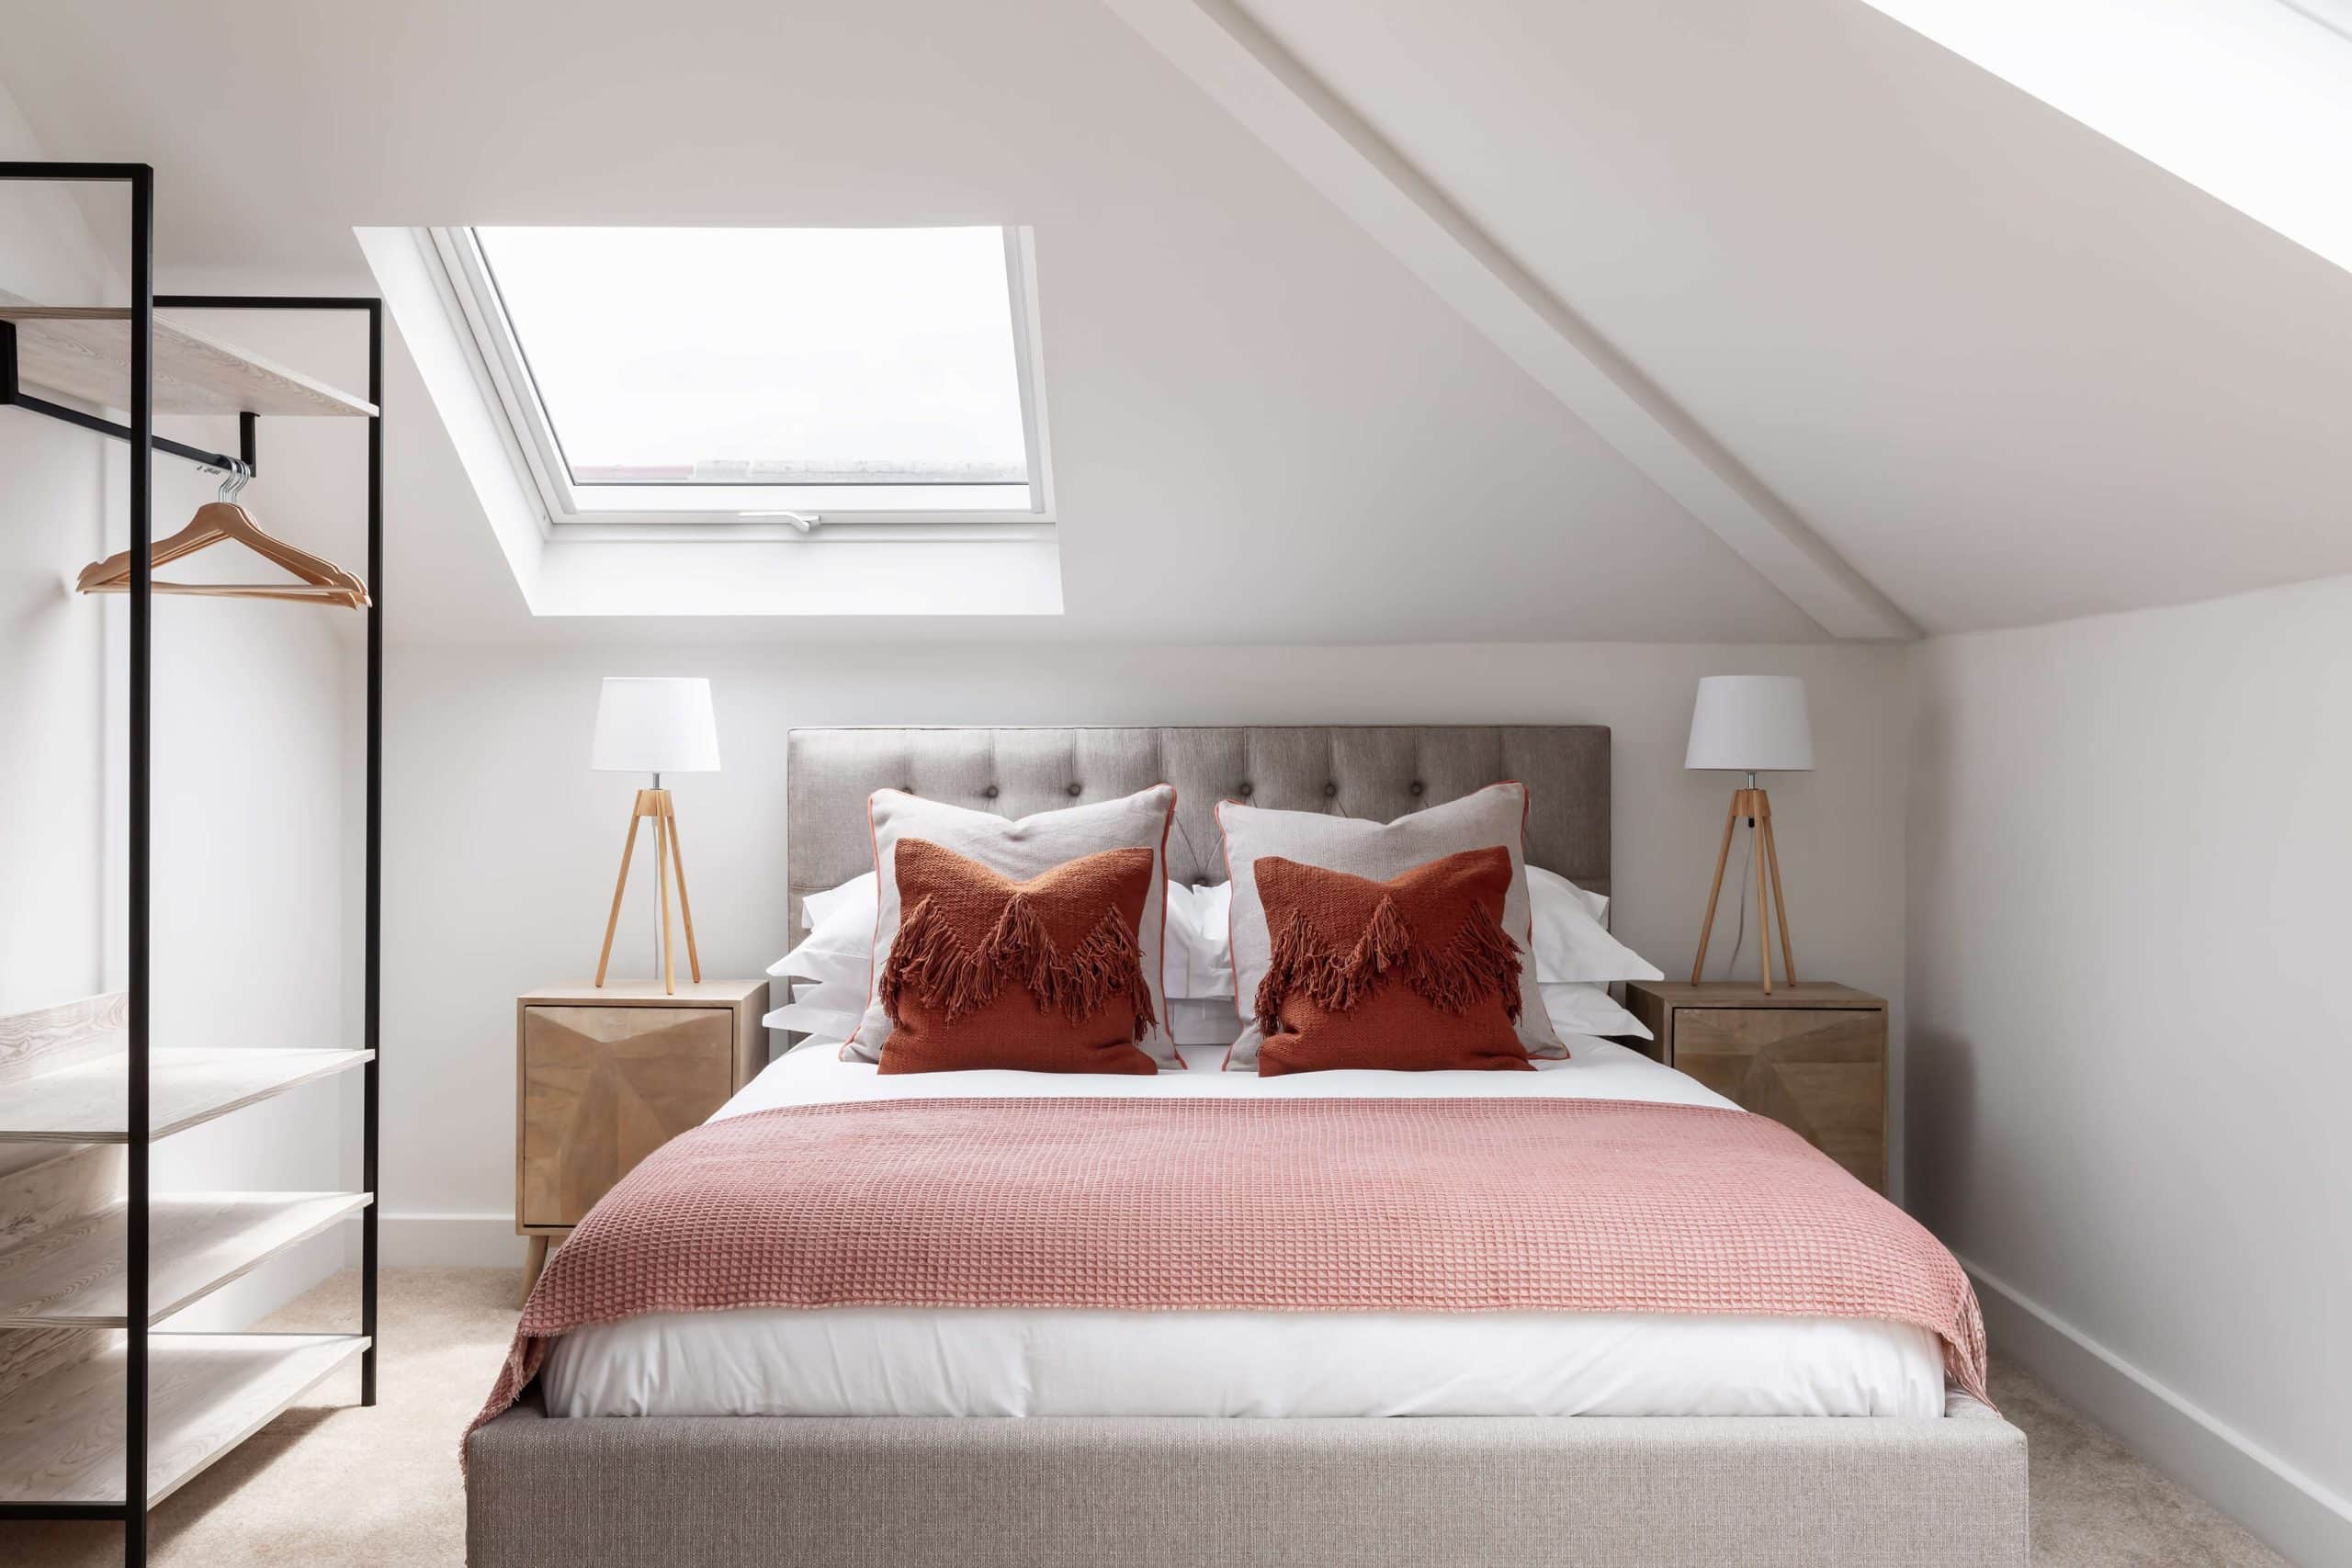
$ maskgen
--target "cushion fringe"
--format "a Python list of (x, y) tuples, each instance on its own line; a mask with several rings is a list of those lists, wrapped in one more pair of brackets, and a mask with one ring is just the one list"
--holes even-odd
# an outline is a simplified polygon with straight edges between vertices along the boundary
[(1442, 950), (1433, 953), (1418, 940), (1391, 896), (1384, 896), (1362, 937), (1344, 956), (1334, 950), (1301, 910), (1296, 910), (1272, 943), (1269, 967), (1255, 998), (1256, 1019), (1262, 1034), (1281, 1033), (1280, 1010), (1284, 998), (1296, 994), (1332, 1011), (1346, 1012), (1385, 976), (1396, 972), (1430, 1005), (1459, 1014), (1489, 994), (1500, 997), (1514, 1024), (1521, 1014), (1520, 949), (1484, 904), (1475, 907)]
[(1131, 998), (1135, 1014), (1133, 1039), (1139, 1042), (1159, 1021), (1142, 972), (1140, 942), (1117, 908), (1106, 908), (1095, 927), (1067, 953), (1061, 952), (1025, 896), (1015, 893), (987, 936), (977, 946), (967, 946), (932, 898), (923, 898), (903, 919), (877, 987), (877, 997), (894, 1025), (902, 1024), (901, 1003), (910, 995), (942, 1012), (946, 1023), (992, 1004), (1007, 983), (1023, 987), (1043, 1010), (1057, 1011), (1075, 1023), (1099, 1013), (1118, 995)]

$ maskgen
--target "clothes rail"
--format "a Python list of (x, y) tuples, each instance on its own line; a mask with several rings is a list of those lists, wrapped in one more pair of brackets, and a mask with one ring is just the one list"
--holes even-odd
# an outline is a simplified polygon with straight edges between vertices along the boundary
[[(39, 1491), (12, 1486), (0, 1517), (121, 1520), (126, 1564), (146, 1562), (150, 1501), (235, 1444), (228, 1441), (198, 1458), (151, 1455), (153, 1348), (206, 1339), (253, 1340), (260, 1361), (279, 1358), (282, 1397), (264, 1385), (266, 1410), (245, 1394), (256, 1425), (316, 1380), (311, 1370), (357, 1355), (363, 1406), (376, 1404), (378, 1305), (381, 892), (384, 515), (382, 474), (383, 314), (380, 299), (356, 296), (160, 295), (153, 291), (155, 172), (143, 163), (0, 162), (0, 181), (110, 182), (129, 187), (130, 301), (126, 309), (15, 307), (17, 319), (0, 322), (0, 411), (14, 408), (130, 444), (125, 986), (122, 1005), (119, 1058), (127, 1076), (126, 1113), (116, 1137), (125, 1145), (119, 1416), (109, 1403), (93, 1430), (121, 1448), (120, 1484)], [(258, 468), (255, 395), (268, 412), (366, 417), (368, 567), (362, 1050), (336, 1053), (363, 1070), (360, 1332), (353, 1336), (210, 1337), (153, 1333), (152, 1146), (157, 1057), (152, 1040), (153, 670), (153, 456), (159, 451), (213, 469)], [(240, 453), (234, 457), (168, 439), (154, 433), (158, 310), (325, 310), (364, 313), (368, 363), (367, 404), (167, 321), (164, 346), (201, 350), (198, 378), (225, 353), (232, 379), (190, 388), (175, 378), (173, 412), (238, 413)], [(23, 334), (28, 321), (46, 333), (45, 387), (128, 412), (120, 423), (24, 390)], [(80, 346), (62, 324), (101, 342), (106, 353), (91, 364), (56, 348)]]

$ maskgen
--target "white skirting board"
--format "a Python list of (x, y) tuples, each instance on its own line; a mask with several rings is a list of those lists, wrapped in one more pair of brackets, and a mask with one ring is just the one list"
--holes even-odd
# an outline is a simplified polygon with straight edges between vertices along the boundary
[(1963, 1257), (1962, 1263), (1975, 1283), (1995, 1352), (2015, 1359), (2167, 1476), (2240, 1521), (2294, 1563), (2352, 1562), (2352, 1502), (2336, 1494)]
[(379, 1219), (379, 1246), (385, 1268), (522, 1268), (526, 1256), (527, 1239), (515, 1234), (513, 1213), (426, 1213), (387, 1210)]

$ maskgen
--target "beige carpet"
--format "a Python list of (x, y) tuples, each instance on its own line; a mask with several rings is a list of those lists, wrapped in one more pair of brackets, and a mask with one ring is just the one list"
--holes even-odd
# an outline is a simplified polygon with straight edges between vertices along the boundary
[[(356, 1371), (344, 1373), (181, 1490), (153, 1515), (153, 1562), (172, 1568), (365, 1568), (454, 1566), (463, 1560), (463, 1505), (456, 1458), (458, 1437), (489, 1389), (512, 1332), (516, 1274), (479, 1270), (395, 1270), (385, 1274), (381, 1304), (386, 1349), (379, 1381), (384, 1402), (372, 1412), (345, 1407), (356, 1392)], [(2156, 1565), (2278, 1568), (2283, 1562), (2224, 1517), (2175, 1488), (2018, 1371), (1996, 1362), (1993, 1390), (2004, 1412), (2030, 1434), (2038, 1568), (2153, 1568)], [(25, 1568), (103, 1568), (119, 1562), (119, 1527), (102, 1524), (0, 1524), (0, 1563)], [(267, 1328), (318, 1331), (348, 1327), (355, 1294), (349, 1277), (325, 1284), (268, 1320)]]

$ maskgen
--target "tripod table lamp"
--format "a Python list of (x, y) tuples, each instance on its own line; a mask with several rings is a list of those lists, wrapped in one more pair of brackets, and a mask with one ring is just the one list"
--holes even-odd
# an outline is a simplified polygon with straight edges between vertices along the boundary
[(665, 994), (675, 995), (670, 915), (670, 880), (673, 870), (693, 979), (699, 984), (700, 973), (672, 795), (661, 782), (665, 773), (718, 772), (720, 765), (709, 682), (704, 678), (605, 677), (603, 682), (591, 761), (593, 770), (650, 773), (652, 787), (637, 790), (628, 828), (620, 870), (598, 964), (594, 986), (604, 986), (639, 825), (652, 819), (660, 905), (660, 948)]
[(1758, 957), (1764, 993), (1771, 993), (1773, 979), (1767, 920), (1767, 882), (1772, 913), (1776, 913), (1785, 981), (1794, 985), (1793, 962), (1768, 795), (1756, 782), (1759, 772), (1813, 770), (1814, 757), (1804, 680), (1795, 676), (1706, 676), (1700, 681), (1686, 756), (1685, 769), (1744, 773), (1747, 783), (1733, 791), (1690, 981), (1700, 983), (1736, 825), (1744, 818), (1749, 823), (1754, 845)]

